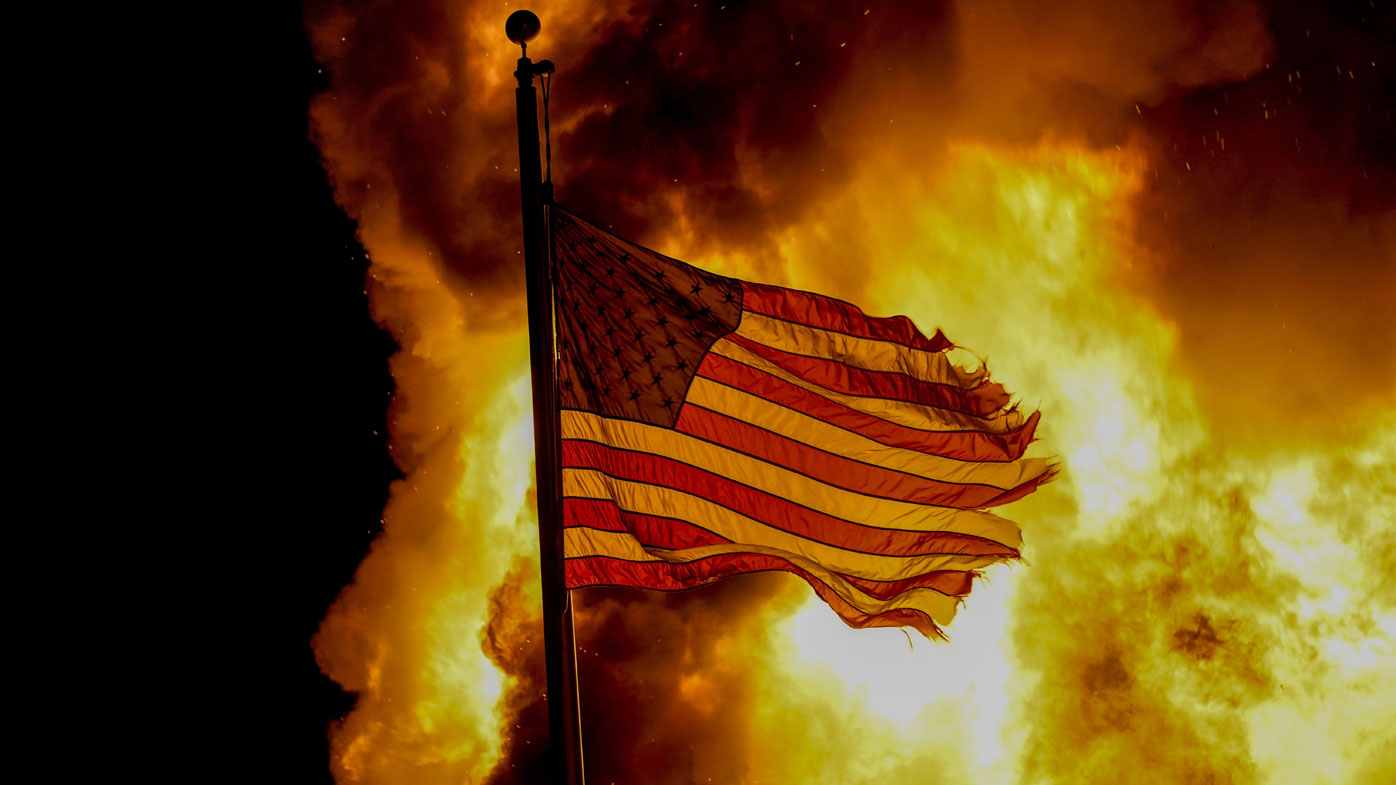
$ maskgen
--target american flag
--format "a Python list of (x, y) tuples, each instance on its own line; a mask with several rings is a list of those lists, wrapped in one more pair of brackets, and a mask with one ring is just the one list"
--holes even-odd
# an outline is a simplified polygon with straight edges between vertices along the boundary
[(876, 318), (839, 299), (716, 275), (628, 242), (554, 205), (550, 219), (556, 294), (565, 574), (567, 588), (607, 585), (681, 591), (736, 574), (774, 570), (798, 574), (852, 627), (911, 626), (934, 638), (953, 617), (980, 569), (1020, 556), (1020, 527), (983, 509), (1025, 496), (1055, 474), (1052, 461), (1022, 457), (1040, 417), (1021, 413), (984, 369), (958, 368), (945, 354), (953, 345), (939, 331), (926, 338), (907, 317)]

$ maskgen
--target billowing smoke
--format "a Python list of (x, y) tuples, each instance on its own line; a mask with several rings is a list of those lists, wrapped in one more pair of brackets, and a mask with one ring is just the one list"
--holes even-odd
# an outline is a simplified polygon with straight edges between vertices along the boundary
[[(603, 225), (679, 257), (753, 279), (806, 286), (903, 312), (983, 352), (1044, 412), (1044, 447), (1066, 457), (1063, 486), (1011, 513), (1028, 522), (1028, 566), (992, 583), (949, 633), (1006, 649), (1001, 696), (959, 696), (1007, 708), (963, 726), (940, 673), (917, 712), (878, 714), (877, 686), (845, 689), (815, 654), (809, 680), (791, 647), (809, 591), (781, 576), (754, 576), (675, 596), (596, 589), (576, 597), (588, 775), (594, 783), (1023, 781), (1289, 782), (1272, 762), (1300, 739), (1293, 716), (1340, 717), (1334, 701), (1352, 701), (1369, 714), (1332, 745), (1312, 744), (1303, 773), (1347, 755), (1333, 782), (1369, 782), (1396, 764), (1359, 740), (1384, 715), (1339, 664), (1336, 639), (1389, 663), (1395, 600), (1381, 577), (1393, 566), (1389, 438), (1396, 401), (1396, 358), (1385, 313), (1396, 303), (1396, 84), (1391, 17), (1371, 7), (1224, 2), (864, 2), (534, 3), (545, 27), (529, 54), (557, 62), (551, 111), (558, 200)], [(501, 32), (512, 5), (309, 1), (306, 26), (332, 86), (312, 104), (312, 127), (337, 193), (373, 260), (369, 284), (375, 317), (397, 340), (392, 445), (405, 478), (394, 486), (383, 535), (327, 617), (315, 645), (323, 669), (359, 701), (333, 733), (331, 765), (341, 783), (543, 782), (539, 756), (546, 739), (533, 532), (512, 74), (517, 51)], [(1292, 555), (1316, 546), (1361, 560), (1347, 571)], [(972, 618), (1010, 611), (980, 633)]]

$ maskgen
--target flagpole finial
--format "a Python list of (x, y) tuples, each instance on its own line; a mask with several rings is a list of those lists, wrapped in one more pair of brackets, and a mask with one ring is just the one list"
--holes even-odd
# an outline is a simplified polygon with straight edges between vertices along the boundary
[(506, 20), (506, 36), (513, 42), (522, 46), (525, 57), (527, 43), (535, 38), (541, 30), (541, 22), (538, 16), (529, 10), (519, 10), (512, 13)]

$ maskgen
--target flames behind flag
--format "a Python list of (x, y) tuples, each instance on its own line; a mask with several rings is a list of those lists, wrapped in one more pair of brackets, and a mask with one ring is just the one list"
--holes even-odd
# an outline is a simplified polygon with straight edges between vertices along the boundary
[[(754, 575), (678, 596), (595, 590), (579, 597), (580, 662), (589, 777), (596, 783), (1373, 782), (1396, 776), (1388, 730), (1396, 721), (1396, 357), (1386, 311), (1396, 300), (1392, 101), (1396, 54), (1382, 5), (1080, 1), (1061, 3), (546, 4), (536, 53), (560, 64), (552, 100), (554, 167), (561, 200), (592, 205), (613, 231), (724, 274), (835, 294), (961, 339), (1053, 424), (1037, 454), (1062, 456), (1063, 478), (1011, 508), (1025, 522), (1027, 567), (991, 576), (942, 644), (915, 643), (894, 630), (844, 630), (797, 580)], [(368, 287), (375, 318), (402, 346), (393, 359), (392, 452), (405, 477), (393, 486), (382, 535), (326, 617), (313, 645), (323, 671), (358, 698), (354, 710), (331, 730), (330, 765), (339, 783), (541, 782), (537, 755), (545, 739), (512, 86), (514, 51), (501, 32), (510, 7), (465, 2), (307, 4), (307, 30), (332, 87), (312, 104), (312, 128), (339, 199), (372, 257)]]

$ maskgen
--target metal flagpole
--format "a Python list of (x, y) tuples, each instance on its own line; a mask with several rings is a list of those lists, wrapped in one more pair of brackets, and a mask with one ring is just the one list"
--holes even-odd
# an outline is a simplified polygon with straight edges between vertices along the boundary
[(552, 72), (552, 63), (545, 60), (535, 64), (526, 55), (527, 42), (537, 35), (542, 25), (534, 13), (522, 9), (508, 16), (505, 30), (510, 40), (523, 46), (523, 56), (518, 60), (516, 97), (527, 292), (536, 451), (536, 482), (539, 531), (547, 698), (550, 738), (548, 767), (558, 785), (584, 785), (572, 613), (563, 575), (559, 443), (559, 412), (555, 373), (556, 366), (551, 255), (545, 243), (536, 95), (533, 76)]

